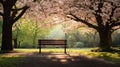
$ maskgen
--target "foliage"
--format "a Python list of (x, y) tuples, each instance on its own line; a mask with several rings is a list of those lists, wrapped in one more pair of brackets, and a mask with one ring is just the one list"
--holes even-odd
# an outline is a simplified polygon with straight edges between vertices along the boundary
[(120, 29), (118, 29), (118, 30), (114, 32), (112, 36), (113, 38), (113, 46), (116, 47), (120, 47)]
[[(94, 30), (90, 31), (91, 30), (87, 31), (89, 29), (87, 28), (82, 27), (76, 30), (68, 31), (67, 30), (67, 35), (68, 47), (72, 48), (73, 47), (78, 48), (82, 48), (79, 46), (83, 46), (84, 48), (91, 47), (96, 47), (98, 45), (99, 39), (98, 35), (97, 33), (96, 35)], [(20, 24), (19, 29), (20, 29), (18, 38), (18, 42), (21, 41), (21, 45), (20, 47), (28, 48), (33, 46), (32, 41), (34, 26), (34, 21), (29, 21), (29, 19), (26, 19), (28, 20), (21, 18), (23, 19), (21, 19), (15, 24)], [(55, 25), (55, 28), (53, 25), (53, 28), (49, 30), (43, 27), (41, 28), (39, 28), (37, 39), (34, 40), (36, 40), (36, 44), (33, 45), (37, 47), (37, 40), (39, 39), (43, 39), (49, 36), (50, 34), (49, 35), (50, 31), (51, 31), (58, 26)], [(113, 46), (120, 46), (119, 41), (120, 43), (119, 39), (120, 35), (119, 37), (119, 30), (118, 30), (114, 33), (113, 34)], [(13, 38), (16, 37), (17, 30), (15, 26), (13, 26)], [(46, 22), (40, 22), (40, 24), (44, 24)], [(52, 36), (54, 33), (51, 33)], [(82, 44), (79, 44), (80, 43)]]
[(79, 48), (83, 48), (84, 46), (85, 45), (81, 42), (77, 42), (75, 46), (72, 47)]
[[(36, 22), (29, 19), (21, 19), (21, 20), (17, 22), (20, 22), (15, 24), (19, 24), (20, 23), (19, 29), (18, 42), (22, 42), (20, 43), (20, 47), (24, 47), (25, 48), (30, 47), (34, 47), (32, 46), (37, 47), (37, 43), (38, 39), (43, 38), (45, 38), (49, 31), (49, 29), (45, 29), (45, 27), (39, 27), (43, 24), (45, 23), (41, 22), (37, 22), (38, 24), (37, 25), (39, 26), (36, 27)], [(16, 27), (13, 27), (13, 38), (17, 37), (15, 36), (17, 31)], [(34, 38), (34, 34), (37, 34), (35, 40)], [(35, 43), (33, 45), (33, 41), (34, 39)]]
[[(80, 22), (91, 28), (95, 29), (99, 34), (99, 39), (100, 39), (98, 47), (99, 45), (100, 49), (102, 49), (102, 51), (110, 50), (112, 46), (112, 38), (111, 36), (114, 31), (120, 28), (119, 26), (120, 26), (120, 1), (118, 0), (114, 1), (106, 0), (68, 0), (70, 1), (66, 1), (66, 6), (68, 7), (63, 7), (67, 13), (68, 18), (70, 18), (78, 22)], [(72, 2), (74, 3), (71, 3)]]
[[(85, 1), (87, 0), (80, 1), (82, 0), (38, 0), (34, 3), (30, 3), (29, 6), (31, 6), (22, 18), (14, 24), (12, 28), (13, 28), (12, 35), (12, 39), (18, 38), (17, 41), (21, 47), (27, 48), (28, 47), (37, 47), (37, 43), (38, 39), (45, 39), (46, 37), (50, 39), (51, 38), (55, 38), (60, 37), (64, 39), (65, 36), (68, 42), (68, 47), (94, 47), (98, 46), (100, 40), (99, 33), (98, 31), (92, 30), (88, 28), (89, 27), (99, 26), (100, 24), (98, 23), (102, 23), (101, 24), (102, 30), (107, 27), (104, 26), (107, 26), (107, 21), (106, 19), (109, 19), (108, 20), (111, 24), (108, 25), (108, 26), (112, 24), (114, 25), (115, 24), (111, 22), (114, 21), (116, 25), (116, 23), (115, 21), (119, 20), (117, 12), (119, 12), (119, 9), (115, 11), (113, 10), (113, 12), (115, 12), (114, 18), (108, 17), (111, 13), (112, 14), (111, 10), (119, 8), (120, 7), (115, 7), (117, 6), (115, 1), (110, 1), (108, 4), (106, 0), (105, 1), (104, 6), (100, 8), (102, 9), (102, 13), (99, 13), (98, 9), (98, 5), (103, 4), (103, 2), (98, 2), (91, 0), (88, 2), (89, 0)], [(119, 46), (119, 31), (118, 31), (114, 33), (113, 34), (113, 46)], [(65, 32), (59, 25), (57, 24), (63, 24), (64, 27), (72, 29)], [(25, 4), (24, 2), (28, 3), (28, 2), (23, 0), (23, 4), (18, 1), (18, 3), (16, 3), (17, 8), (20, 7)], [(68, 18), (69, 17), (73, 16), (72, 17), (69, 22), (68, 24), (68, 19), (67, 17), (67, 22), (66, 19), (63, 13), (67, 14)], [(103, 20), (105, 22), (98, 22), (99, 20), (95, 17), (100, 16), (101, 16)], [(85, 23), (87, 22), (82, 22), (83, 24), (79, 23), (80, 19), (82, 19), (89, 22), (88, 23), (88, 24)], [(119, 28), (119, 26), (115, 27), (114, 26), (111, 30), (113, 31)], [(0, 28), (0, 37), (2, 36), (1, 33), (1, 29), (3, 28)], [(74, 24), (75, 21), (72, 21), (77, 19), (77, 22)], [(65, 19), (64, 23), (60, 22), (64, 20)], [(2, 7), (2, 5), (0, 2), (0, 7)], [(66, 22), (67, 24), (65, 25), (67, 26), (64, 26)], [(83, 28), (87, 26), (88, 26), (87, 28)], [(103, 10), (106, 8), (106, 11)], [(1, 11), (0, 11), (1, 14), (3, 12)], [(108, 5), (109, 7), (108, 9), (107, 7)], [(84, 24), (87, 24), (86, 25), (82, 25)], [(14, 7), (13, 7), (14, 9), (16, 8)], [(115, 3), (114, 5), (112, 4)], [(101, 1), (103, 0), (99, 0)], [(13, 13), (15, 13), (14, 11)], [(101, 19), (100, 17), (99, 19)], [(72, 18), (73, 20), (71, 20)], [(0, 24), (1, 25), (1, 21)], [(65, 33), (65, 35), (63, 34)], [(1, 38), (0, 40), (1, 42)], [(106, 41), (105, 39), (104, 41)], [(119, 3), (118, 4), (119, 6)], [(90, 5), (92, 6), (89, 6)], [(69, 7), (71, 8), (68, 8)], [(106, 12), (107, 11), (109, 12)], [(95, 14), (97, 15), (94, 15)], [(119, 25), (119, 22), (118, 23)], [(92, 23), (92, 26), (91, 25)], [(0, 26), (1, 27), (3, 26)]]
[(62, 28), (62, 25), (58, 24), (60, 25), (57, 25), (53, 26), (53, 27), (50, 31), (50, 32), (46, 37), (46, 39), (65, 39), (65, 34)]
[[(89, 28), (82, 27), (75, 30), (71, 31), (68, 31), (66, 37), (67, 35), (68, 45), (69, 47), (73, 47), (82, 46), (85, 48), (92, 47), (96, 47), (97, 46), (99, 41), (98, 34), (96, 34), (96, 31), (88, 29), (90, 30), (87, 29)], [(82, 43), (80, 44), (77, 43)]]
[[(68, 47), (74, 47), (78, 48), (78, 46), (83, 46), (84, 48), (87, 47), (96, 47), (98, 44), (99, 40), (98, 35), (96, 35), (94, 30), (89, 32), (88, 30), (87, 32), (88, 28), (86, 28), (82, 27), (82, 28), (77, 29), (79, 30), (68, 31), (67, 33)], [(22, 19), (15, 24), (19, 24), (21, 20), (21, 24), (19, 28), (20, 28), (19, 37), (18, 35), (18, 40), (21, 41), (21, 46), (19, 47), (27, 47), (25, 48), (31, 47), (33, 46), (32, 41), (32, 39), (33, 35), (32, 37), (33, 31), (31, 30), (34, 30), (34, 22), (31, 21), (31, 22), (25, 19)], [(55, 27), (58, 27), (56, 26), (51, 29), (49, 30), (47, 28), (47, 31), (44, 27), (39, 29), (38, 34), (36, 41), (36, 44), (35, 44), (37, 47), (37, 39), (43, 38), (41, 39), (43, 39), (49, 36), (49, 34), (50, 36), (49, 31), (52, 31)], [(120, 31), (118, 30), (119, 31), (115, 31), (117, 32), (113, 34), (113, 42), (115, 43), (120, 42), (119, 41), (119, 34), (116, 33)], [(17, 31), (13, 25), (13, 39), (15, 36)], [(78, 42), (82, 43), (82, 45), (77, 43), (80, 43)], [(51, 33), (52, 36), (54, 33)], [(119, 43), (118, 43), (118, 47), (119, 45)], [(113, 44), (116, 45), (117, 45), (117, 44)], [(58, 37), (60, 37), (59, 35)]]

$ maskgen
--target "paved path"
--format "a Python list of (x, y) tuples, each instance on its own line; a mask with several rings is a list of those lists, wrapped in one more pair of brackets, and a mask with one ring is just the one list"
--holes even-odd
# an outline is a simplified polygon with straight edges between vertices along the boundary
[(36, 53), (32, 54), (33, 53), (29, 54), (28, 53), (27, 57), (24, 62), (19, 65), (19, 67), (120, 67), (120, 65), (110, 62), (103, 60), (98, 59), (89, 57), (86, 57), (81, 55), (69, 54), (71, 55), (65, 54), (38, 54)]

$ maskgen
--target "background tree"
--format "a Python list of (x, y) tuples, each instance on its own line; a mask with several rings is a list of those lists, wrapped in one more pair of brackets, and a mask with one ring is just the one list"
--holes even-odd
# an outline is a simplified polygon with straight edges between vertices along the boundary
[(113, 36), (113, 46), (116, 47), (120, 47), (120, 36), (119, 38), (120, 34), (120, 29), (114, 32), (112, 38)]
[(120, 0), (110, 1), (112, 0), (69, 0), (69, 1), (67, 0), (66, 3), (67, 6), (69, 6), (65, 8), (67, 9), (66, 12), (67, 13), (69, 14), (68, 17), (74, 20), (82, 23), (86, 25), (91, 28), (94, 28), (99, 34), (100, 41), (99, 46), (101, 49), (101, 51), (110, 51), (112, 46), (112, 38), (111, 36), (112, 32), (113, 32), (118, 29), (119, 29), (120, 23)]
[(22, 21), (20, 19), (18, 22), (13, 25), (12, 30), (12, 37), (14, 48), (16, 48), (20, 47), (20, 43), (19, 39), (21, 32), (20, 34), (21, 28), (20, 30), (22, 23)]
[(0, 46), (1, 44), (2, 38), (1, 40), (2, 37), (2, 33), (1, 35), (2, 31), (2, 21), (0, 19)]

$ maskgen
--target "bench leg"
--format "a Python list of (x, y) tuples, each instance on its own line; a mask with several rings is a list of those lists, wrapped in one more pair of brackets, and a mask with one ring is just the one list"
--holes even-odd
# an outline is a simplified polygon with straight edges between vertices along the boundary
[(65, 43), (64, 53), (67, 54), (66, 49), (66, 45)]
[(41, 45), (39, 45), (39, 53), (41, 53)]
[(41, 53), (41, 49), (39, 49), (39, 53)]
[(67, 54), (66, 49), (65, 49), (64, 53)]

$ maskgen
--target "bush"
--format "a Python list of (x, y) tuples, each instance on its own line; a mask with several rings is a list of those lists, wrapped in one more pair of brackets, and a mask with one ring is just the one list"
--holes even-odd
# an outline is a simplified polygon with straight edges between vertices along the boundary
[(78, 48), (83, 48), (84, 47), (84, 43), (80, 42), (76, 42), (76, 45), (73, 47)]

